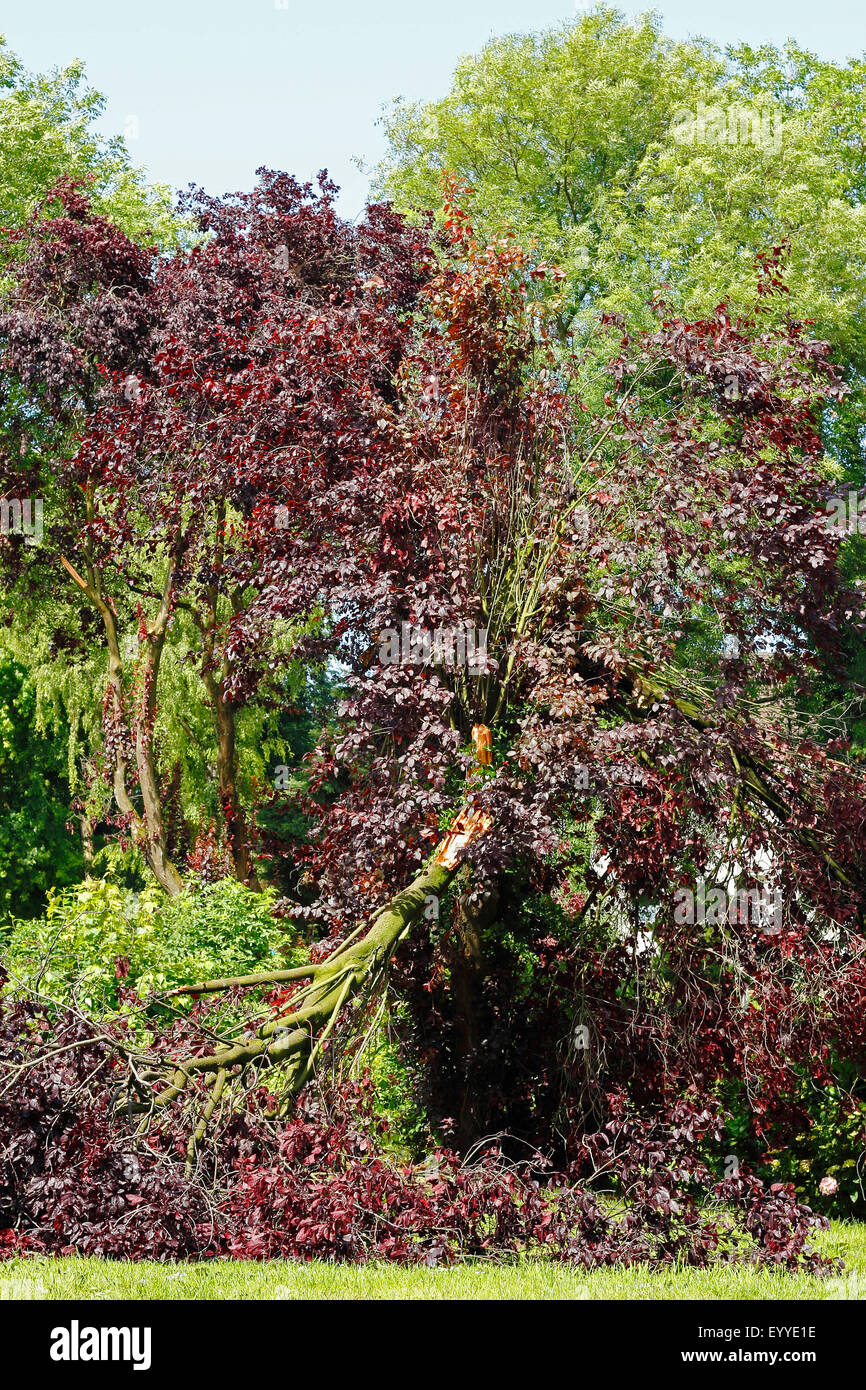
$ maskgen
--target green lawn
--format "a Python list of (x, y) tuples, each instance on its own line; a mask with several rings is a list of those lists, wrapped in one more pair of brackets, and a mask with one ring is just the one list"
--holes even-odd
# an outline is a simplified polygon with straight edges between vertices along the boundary
[(339, 1266), (323, 1263), (247, 1262), (165, 1265), (80, 1258), (13, 1260), (0, 1266), (0, 1299), (149, 1299), (153, 1300), (288, 1299), (542, 1299), (696, 1299), (700, 1300), (866, 1298), (866, 1224), (837, 1223), (819, 1239), (822, 1249), (845, 1260), (847, 1270), (841, 1279), (821, 1280), (806, 1276), (756, 1272), (742, 1267), (704, 1271), (683, 1270), (654, 1273), (646, 1269), (582, 1273), (537, 1258), (501, 1268), (477, 1262), (446, 1269), (404, 1269), (389, 1265)]

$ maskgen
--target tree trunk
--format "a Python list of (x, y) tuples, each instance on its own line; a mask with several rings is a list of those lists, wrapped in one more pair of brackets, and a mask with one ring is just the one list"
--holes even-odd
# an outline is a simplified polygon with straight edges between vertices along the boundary
[(170, 614), (174, 572), (169, 570), (157, 619), (146, 634), (148, 649), (142, 680), (141, 704), (134, 723), (134, 746), (137, 778), (142, 796), (143, 814), (139, 815), (131, 799), (127, 785), (128, 767), (124, 745), (125, 723), (124, 710), (123, 665), (116, 616), (111, 602), (103, 596), (98, 572), (91, 568), (86, 582), (64, 556), (60, 556), (63, 566), (98, 610), (103, 622), (108, 653), (108, 684), (113, 722), (112, 738), (114, 749), (113, 790), (118, 809), (129, 821), (131, 833), (156, 879), (170, 896), (176, 896), (183, 888), (182, 880), (168, 857), (156, 771), (152, 754), (151, 737), (158, 672)]
[(79, 817), (79, 822), (85, 875), (89, 876), (93, 867), (94, 853), (94, 830), (93, 823), (86, 813), (82, 812)]
[(456, 907), (454, 925), (456, 941), (450, 967), (456, 1045), (455, 1054), (457, 1094), (455, 1143), (459, 1151), (465, 1152), (486, 1132), (489, 1116), (489, 1105), (484, 1082), (485, 1064), (484, 1043), (486, 1031), (483, 987), (485, 975), (483, 931), (497, 916), (498, 894), (494, 893), (480, 905), (470, 903), (468, 893), (461, 896)]
[(381, 970), (385, 968), (398, 941), (421, 915), (430, 896), (444, 894), (457, 869), (434, 863), (399, 894), (376, 916), (364, 936), (353, 945), (343, 947), (319, 965), (262, 975), (207, 981), (178, 989), (175, 993), (204, 993), (245, 985), (310, 978), (310, 983), (294, 1002), (290, 1012), (259, 1027), (254, 1037), (239, 1044), (220, 1046), (212, 1055), (190, 1057), (178, 1063), (161, 1093), (132, 1103), (127, 1096), (118, 1104), (121, 1111), (138, 1114), (171, 1102), (182, 1093), (193, 1077), (213, 1075), (222, 1087), (226, 1074), (251, 1062), (267, 1062), (284, 1068), (288, 1079), (287, 1094), (296, 1095), (311, 1077), (324, 1044), (349, 1000)]
[[(216, 658), (217, 631), (219, 624), (220, 588), (215, 584), (208, 588), (206, 602), (202, 610), (194, 612), (193, 617), (202, 635), (203, 643), (202, 679), (211, 701), (217, 741), (217, 766), (220, 803), (233, 876), (255, 891), (261, 891), (261, 886), (251, 856), (246, 817), (238, 797), (235, 705), (224, 696), (230, 668), (226, 654), (218, 664)], [(213, 567), (216, 574), (224, 564), (226, 512), (224, 500), (220, 500), (215, 514)], [(240, 609), (239, 598), (235, 596), (231, 599), (233, 616), (238, 616)]]
[(260, 1026), (246, 1041), (217, 1048), (211, 1056), (189, 1056), (177, 1063), (169, 1079), (161, 1069), (145, 1079), (167, 1083), (160, 1093), (147, 1092), (137, 1102), (126, 1096), (120, 1108), (139, 1114), (170, 1102), (182, 1094), (193, 1077), (210, 1077), (221, 1092), (228, 1074), (253, 1062), (282, 1066), (287, 1071), (289, 1095), (297, 1094), (314, 1073), (315, 1064), (348, 1002), (370, 983), (384, 980), (384, 971), (399, 940), (422, 915), (431, 897), (442, 897), (459, 870), (463, 849), (490, 828), (490, 818), (484, 813), (464, 810), (457, 818), (426, 869), (376, 914), (364, 935), (354, 944), (345, 944), (323, 963), (270, 974), (208, 981), (182, 988), (175, 993), (206, 993), (239, 986), (306, 979), (310, 981), (290, 1003), (288, 1012)]

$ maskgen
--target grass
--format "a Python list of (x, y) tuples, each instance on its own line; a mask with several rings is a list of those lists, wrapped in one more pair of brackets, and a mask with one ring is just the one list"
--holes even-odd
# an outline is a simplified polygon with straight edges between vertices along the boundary
[(677, 1269), (655, 1272), (643, 1267), (585, 1273), (536, 1258), (497, 1268), (478, 1261), (445, 1269), (405, 1268), (380, 1263), (363, 1266), (342, 1266), (319, 1262), (216, 1262), (172, 1265), (115, 1261), (79, 1257), (15, 1259), (0, 1266), (0, 1299), (145, 1300), (456, 1300), (804, 1300), (832, 1298), (866, 1298), (866, 1224), (836, 1222), (817, 1240), (824, 1253), (842, 1257), (847, 1267), (842, 1279), (820, 1279), (801, 1274), (763, 1272), (739, 1266), (706, 1270)]

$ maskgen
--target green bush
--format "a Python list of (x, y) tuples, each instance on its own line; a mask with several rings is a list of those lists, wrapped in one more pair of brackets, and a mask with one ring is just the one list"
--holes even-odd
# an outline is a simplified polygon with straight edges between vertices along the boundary
[[(95, 1015), (117, 1007), (121, 971), (116, 963), (130, 959), (138, 926), (129, 897), (116, 883), (106, 880), (86, 880), (81, 886), (48, 890), (46, 911), (40, 919), (15, 920), (4, 951), (5, 963), (13, 975), (49, 997), (65, 1003), (74, 1001), (84, 1012)], [(155, 908), (148, 901), (147, 910), (141, 914), (143, 931)]]
[[(797, 1094), (790, 1097), (792, 1115), (802, 1115), (801, 1120), (791, 1119), (763, 1141), (757, 1136), (750, 1102), (743, 1088), (728, 1088), (723, 1099), (728, 1116), (724, 1152), (735, 1155), (766, 1182), (793, 1183), (798, 1200), (827, 1216), (859, 1219), (866, 1208), (866, 1101), (852, 1068), (839, 1064), (838, 1069), (845, 1086), (829, 1084), (818, 1089), (805, 1078)], [(835, 1191), (820, 1190), (824, 1179), (832, 1179), (836, 1185)]]
[[(819, 1091), (811, 1091), (808, 1097), (808, 1122), (786, 1147), (769, 1149), (764, 1156), (764, 1164), (771, 1181), (793, 1182), (798, 1198), (824, 1214), (842, 1218), (861, 1217), (866, 1206), (866, 1105), (862, 1100), (854, 1102), (844, 1096), (838, 1087), (830, 1085)], [(835, 1192), (823, 1193), (820, 1188), (821, 1179), (832, 1179), (838, 1184)]]
[(428, 1151), (434, 1141), (424, 1107), (419, 1097), (421, 1088), (417, 1063), (409, 1062), (400, 1046), (399, 1037), (409, 1023), (409, 1012), (405, 1002), (391, 998), (387, 1012), (379, 1021), (361, 1060), (369, 1069), (374, 1088), (373, 1104), (376, 1112), (388, 1122), (387, 1134), (383, 1138), (384, 1145), (400, 1162), (415, 1161)]
[(158, 990), (213, 977), (286, 968), (286, 958), (277, 951), (284, 938), (270, 913), (276, 894), (271, 890), (255, 893), (231, 878), (186, 891), (172, 900), (163, 899), (158, 922), (146, 936), (139, 937), (131, 962), (131, 971), (140, 985)]
[(74, 1000), (82, 1010), (94, 1016), (118, 1008), (120, 985), (132, 986), (140, 996), (211, 977), (284, 968), (285, 956), (277, 954), (282, 935), (271, 915), (272, 892), (257, 894), (231, 879), (185, 891), (175, 899), (168, 899), (160, 889), (149, 885), (140, 894), (128, 891), (109, 878), (89, 879), (76, 887), (49, 891), (46, 912), (39, 920), (15, 921), (4, 951), (5, 962), (13, 975), (62, 1003)]

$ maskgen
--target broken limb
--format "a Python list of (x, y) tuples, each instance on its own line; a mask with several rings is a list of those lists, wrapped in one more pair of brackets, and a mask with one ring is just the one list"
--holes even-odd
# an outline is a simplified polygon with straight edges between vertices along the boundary
[(284, 1095), (295, 1096), (314, 1074), (316, 1064), (347, 1003), (367, 988), (374, 989), (382, 982), (394, 949), (422, 914), (431, 896), (442, 896), (456, 876), (466, 847), (490, 828), (490, 817), (481, 811), (462, 810), (424, 871), (377, 913), (364, 935), (352, 944), (346, 943), (324, 962), (274, 974), (208, 981), (184, 988), (187, 993), (213, 992), (239, 985), (269, 984), (288, 979), (307, 981), (292, 998), (288, 1010), (260, 1025), (253, 1036), (220, 1045), (209, 1055), (183, 1058), (167, 1073), (149, 1073), (149, 1083), (163, 1081), (162, 1089), (148, 1096), (126, 1097), (120, 1108), (132, 1114), (150, 1114), (180, 1097), (194, 1081), (216, 1076), (203, 1115), (193, 1136), (190, 1158), (229, 1079), (254, 1063), (280, 1067), (285, 1078)]

